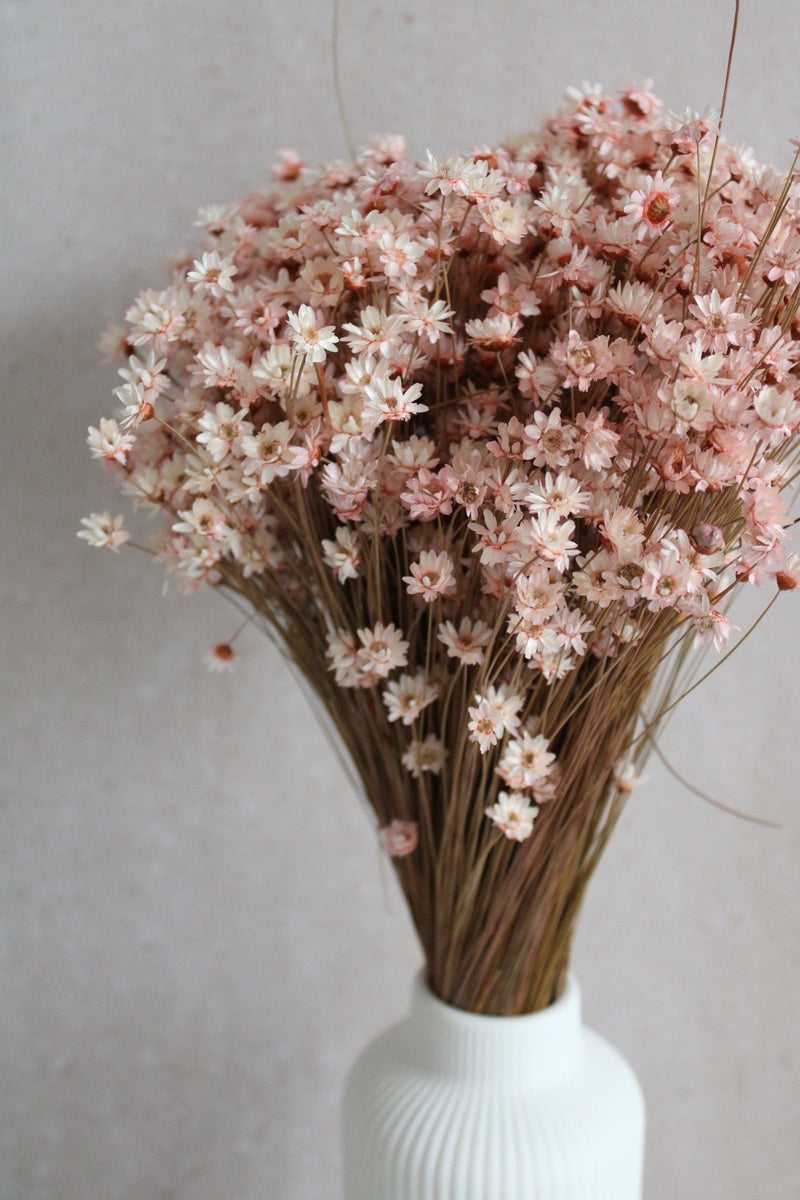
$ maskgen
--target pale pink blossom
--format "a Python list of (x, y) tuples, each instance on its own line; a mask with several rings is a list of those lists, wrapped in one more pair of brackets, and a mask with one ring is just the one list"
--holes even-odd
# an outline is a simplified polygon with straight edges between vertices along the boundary
[(469, 528), (478, 535), (473, 551), (481, 554), (481, 562), (487, 565), (503, 564), (520, 548), (520, 537), (517, 530), (522, 517), (517, 513), (503, 521), (498, 521), (494, 513), (490, 511), (483, 511), (483, 524), (476, 522), (470, 523)]
[(440, 161), (427, 149), (426, 154), (426, 163), (419, 171), (421, 178), (428, 179), (424, 190), (431, 195), (438, 192), (445, 196), (454, 193), (461, 196), (471, 196), (484, 184), (487, 174), (487, 166), (485, 162), (461, 157), (456, 155), (447, 160)]
[(538, 806), (529, 804), (529, 798), (523, 793), (516, 791), (509, 792), (501, 791), (495, 804), (485, 809), (485, 813), (508, 839), (519, 842), (525, 841), (533, 833), (534, 821), (539, 811)]
[(545, 622), (557, 611), (563, 594), (563, 585), (560, 580), (552, 579), (549, 566), (537, 566), (528, 568), (516, 577), (514, 604), (515, 610), (524, 620), (537, 624)]
[(483, 662), (485, 648), (491, 640), (492, 632), (489, 626), (481, 620), (464, 616), (457, 627), (452, 621), (445, 621), (439, 627), (437, 639), (445, 645), (449, 657), (455, 658), (465, 665), (477, 665)]
[(134, 346), (150, 345), (160, 352), (179, 339), (187, 328), (187, 309), (191, 302), (191, 294), (188, 288), (180, 289), (168, 289), (161, 293), (150, 290), (143, 292), (125, 314), (131, 330), (128, 340)]
[(484, 290), (480, 298), (490, 306), (489, 315), (494, 315), (493, 309), (497, 313), (505, 313), (508, 317), (518, 316), (522, 317), (537, 315), (540, 311), (540, 303), (529, 282), (522, 282), (513, 288), (507, 272), (502, 272), (495, 287)]
[(121, 429), (127, 430), (153, 418), (155, 414), (153, 403), (147, 396), (145, 391), (135, 383), (129, 382), (115, 389), (114, 393), (120, 401), (122, 408), (121, 415), (123, 419), (120, 424)]
[(724, 353), (730, 345), (740, 345), (746, 326), (746, 317), (737, 311), (737, 296), (722, 298), (715, 287), (708, 296), (696, 295), (690, 309), (697, 317), (699, 322), (698, 339), (704, 350)]
[(587, 504), (588, 496), (580, 482), (563, 470), (554, 478), (550, 471), (546, 471), (543, 478), (539, 477), (525, 496), (525, 502), (534, 514), (545, 513), (552, 513), (561, 518), (580, 514)]
[(362, 647), (358, 653), (362, 662), (379, 677), (387, 677), (394, 669), (407, 665), (408, 642), (404, 640), (400, 631), (391, 623), (386, 625), (378, 621), (371, 630), (369, 627), (357, 630), (357, 635)]
[(229, 643), (223, 642), (215, 645), (207, 650), (204, 656), (204, 664), (211, 673), (222, 673), (232, 671), (235, 661), (239, 656)]
[(292, 332), (291, 339), (299, 352), (311, 363), (323, 363), (328, 353), (335, 351), (338, 340), (334, 327), (329, 325), (319, 325), (317, 312), (310, 305), (301, 305), (298, 311), (288, 313), (287, 322)]
[(338, 630), (337, 633), (328, 633), (326, 655), (330, 669), (334, 672), (337, 684), (343, 687), (358, 687), (359, 673), (357, 666), (358, 658), (358, 649), (355, 635), (346, 630)]
[(437, 300), (432, 303), (424, 296), (412, 291), (402, 291), (397, 298), (397, 306), (405, 320), (405, 326), (410, 332), (423, 335), (431, 344), (437, 344), (442, 334), (452, 333), (451, 320), (455, 312), (447, 306), (444, 300)]
[(513, 345), (521, 328), (521, 322), (518, 316), (510, 316), (505, 313), (498, 313), (497, 315), (483, 319), (475, 319), (465, 322), (465, 333), (470, 340), (482, 349), (494, 351), (506, 348)]
[(609, 425), (607, 409), (598, 410), (593, 409), (586, 413), (579, 412), (576, 417), (577, 437), (577, 444), (582, 464), (587, 470), (602, 471), (611, 467), (618, 450), (620, 439), (619, 433)]
[(123, 527), (124, 518), (121, 514), (112, 518), (109, 512), (105, 511), (101, 513), (91, 513), (89, 517), (80, 519), (85, 528), (77, 533), (78, 537), (87, 541), (90, 546), (100, 548), (106, 548), (118, 552), (121, 546), (130, 539), (130, 535)]
[(235, 289), (232, 281), (237, 269), (230, 256), (221, 256), (216, 249), (203, 254), (200, 260), (195, 260), (193, 267), (186, 275), (187, 282), (194, 284), (196, 290), (201, 292), (205, 291), (215, 298), (220, 298)]
[(556, 756), (549, 749), (549, 741), (540, 734), (533, 735), (523, 731), (519, 738), (509, 740), (502, 754), (496, 771), (509, 787), (516, 790), (533, 788), (542, 783), (550, 773)]
[(380, 421), (403, 422), (407, 421), (414, 415), (427, 411), (427, 406), (417, 402), (423, 391), (421, 384), (415, 383), (404, 389), (400, 378), (378, 378), (364, 388), (366, 410)]
[(417, 275), (417, 262), (425, 253), (425, 247), (413, 238), (409, 232), (403, 232), (398, 234), (393, 231), (386, 231), (377, 242), (380, 252), (379, 258), (387, 277), (408, 277)]
[(636, 231), (640, 238), (661, 232), (668, 223), (680, 199), (680, 194), (676, 186), (670, 181), (664, 179), (661, 171), (657, 171), (655, 175), (647, 178), (640, 188), (632, 192), (630, 199), (625, 206), (625, 213), (632, 221), (637, 222)]
[(401, 760), (403, 764), (414, 778), (419, 778), (425, 773), (439, 775), (444, 767), (447, 751), (442, 741), (433, 734), (429, 734), (423, 739), (413, 739), (401, 756)]
[(336, 531), (334, 540), (324, 539), (321, 543), (325, 562), (336, 573), (338, 581), (342, 583), (349, 579), (357, 578), (359, 573), (360, 553), (358, 538), (354, 530), (346, 526), (339, 526)]
[(409, 855), (416, 849), (418, 842), (418, 823), (393, 819), (389, 825), (379, 830), (378, 839), (383, 850), (391, 857), (403, 857)]
[(114, 419), (101, 418), (99, 428), (89, 427), (89, 435), (86, 440), (93, 457), (102, 459), (108, 462), (115, 461), (123, 465), (127, 462), (128, 455), (136, 440), (133, 434), (122, 432)]
[(252, 429), (252, 425), (246, 420), (246, 413), (242, 411), (236, 412), (229, 404), (219, 403), (212, 410), (208, 410), (199, 417), (197, 424), (200, 431), (197, 436), (197, 442), (204, 446), (213, 461), (217, 463), (223, 461), (241, 442), (242, 437)]
[(255, 434), (245, 433), (241, 438), (241, 451), (244, 458), (244, 471), (257, 479), (260, 487), (265, 488), (275, 479), (287, 475), (296, 463), (296, 459), (291, 450), (292, 431), (289, 422), (281, 422), (277, 425), (265, 424)]
[(571, 540), (571, 536), (575, 531), (575, 521), (559, 518), (557, 513), (550, 511), (537, 513), (519, 528), (524, 530), (524, 542), (526, 547), (530, 547), (535, 557), (553, 565), (556, 570), (562, 572), (567, 569), (571, 558), (579, 553), (578, 544)]
[(502, 245), (509, 243), (517, 245), (521, 242), (527, 231), (527, 211), (521, 202), (497, 197), (490, 200), (479, 208), (483, 229), (487, 231), (495, 241)]
[(606, 509), (603, 514), (601, 529), (605, 543), (612, 549), (620, 561), (626, 562), (637, 558), (641, 553), (644, 542), (644, 527), (635, 510), (629, 507), (620, 506), (613, 510)]
[(692, 613), (693, 623), (695, 634), (695, 646), (704, 645), (709, 641), (713, 642), (714, 647), (719, 654), (724, 650), (731, 633), (735, 627), (731, 623), (721, 612), (711, 606), (707, 596), (704, 592), (699, 610)]
[(409, 317), (403, 312), (389, 313), (370, 305), (360, 311), (361, 324), (348, 323), (343, 326), (346, 333), (345, 340), (355, 354), (365, 354), (388, 355), (408, 324)]
[(482, 694), (476, 694), (474, 698), (475, 703), (467, 709), (470, 719), (468, 725), (470, 740), (476, 742), (483, 753), (498, 742), (506, 731), (512, 733), (517, 729), (520, 719), (518, 714), (524, 703), (524, 697), (511, 691), (503, 685), (497, 686), (492, 685)]
[(421, 467), (415, 476), (409, 479), (400, 497), (402, 504), (407, 508), (412, 519), (424, 521), (432, 521), (440, 515), (450, 515), (453, 507), (453, 490), (444, 479), (432, 471)]
[(754, 409), (759, 419), (766, 428), (765, 432), (770, 441), (779, 440), (790, 435), (800, 422), (800, 404), (791, 389), (779, 389), (773, 386), (767, 386), (760, 389), (753, 402)]
[(229, 389), (235, 386), (244, 365), (231, 352), (226, 345), (215, 345), (209, 341), (204, 344), (197, 354), (197, 361), (202, 373), (205, 387)]
[(463, 507), (470, 519), (475, 520), (488, 490), (489, 482), (487, 472), (480, 452), (475, 447), (454, 452), (452, 463), (445, 464), (439, 473), (439, 477), (451, 489), (455, 502)]
[(532, 460), (536, 467), (563, 468), (569, 464), (575, 439), (574, 429), (568, 424), (563, 424), (561, 410), (553, 407), (548, 414), (538, 410), (533, 415), (533, 421), (524, 427), (524, 440), (523, 459)]
[(439, 692), (438, 686), (428, 681), (423, 670), (412, 674), (403, 674), (388, 684), (383, 691), (383, 699), (387, 710), (388, 720), (392, 722), (400, 720), (405, 725), (411, 725), (424, 710), (437, 699)]
[(428, 550), (421, 553), (419, 560), (410, 564), (410, 575), (402, 577), (409, 595), (420, 595), (425, 603), (431, 603), (453, 591), (456, 585), (453, 562), (447, 553)]
[(214, 501), (206, 498), (197, 498), (190, 509), (179, 511), (181, 521), (173, 523), (172, 528), (175, 532), (192, 534), (211, 541), (222, 543), (225, 547), (235, 550), (240, 543), (240, 535), (230, 524), (225, 513)]

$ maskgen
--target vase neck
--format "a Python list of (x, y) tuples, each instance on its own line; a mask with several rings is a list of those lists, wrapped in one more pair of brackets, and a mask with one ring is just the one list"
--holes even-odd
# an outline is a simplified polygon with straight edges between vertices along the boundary
[(559, 999), (546, 1009), (517, 1016), (500, 1016), (476, 1014), (448, 1005), (432, 994), (421, 971), (414, 982), (407, 1032), (411, 1039), (411, 1052), (434, 1069), (451, 1077), (488, 1086), (511, 1088), (536, 1080), (537, 1086), (551, 1086), (570, 1076), (578, 1068), (581, 1051), (581, 1004), (578, 983), (571, 974)]

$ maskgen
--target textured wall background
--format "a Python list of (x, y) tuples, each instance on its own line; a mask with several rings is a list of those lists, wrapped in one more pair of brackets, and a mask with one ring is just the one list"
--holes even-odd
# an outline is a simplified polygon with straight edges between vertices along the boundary
[[(203, 648), (231, 633), (236, 619), (217, 596), (161, 597), (162, 577), (137, 555), (96, 555), (74, 538), (82, 514), (121, 503), (87, 458), (84, 427), (109, 411), (114, 372), (98, 363), (96, 338), (141, 288), (158, 282), (166, 255), (192, 243), (194, 209), (257, 186), (278, 147), (293, 146), (311, 160), (345, 153), (330, 77), (330, 2), (122, 0), (5, 0), (2, 7), (4, 161), (2, 529), (3, 755), (0, 842), (2, 910), (0, 1197), (12, 1200), (324, 1200), (335, 1197), (337, 1095), (348, 1063), (370, 1034), (403, 1012), (418, 953), (398, 893), (376, 853), (372, 832), (289, 673), (254, 633), (236, 675), (211, 678), (200, 664)], [(637, 1067), (649, 1101), (647, 1200), (796, 1200), (800, 1192), (800, 961), (798, 954), (800, 607), (784, 596), (742, 651), (687, 700), (662, 741), (666, 752), (700, 787), (783, 825), (777, 833), (722, 815), (682, 790), (657, 763), (631, 804), (590, 894), (575, 955), (589, 1021), (616, 1042)], [(346, 101), (356, 141), (375, 131), (406, 131), (414, 151), (448, 152), (521, 131), (558, 103), (566, 84), (599, 79), (611, 88), (650, 75), (671, 108), (703, 107), (719, 98), (733, 4), (717, 0), (665, 4), (459, 0), (341, 1), (342, 65)], [(728, 118), (728, 134), (780, 164), (800, 126), (800, 6), (780, 0), (745, 1)], [(758, 595), (733, 618), (745, 629), (766, 598)]]

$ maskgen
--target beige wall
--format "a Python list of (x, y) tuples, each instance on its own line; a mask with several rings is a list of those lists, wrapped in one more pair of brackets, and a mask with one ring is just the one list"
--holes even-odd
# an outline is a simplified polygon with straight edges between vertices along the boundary
[[(346, 152), (331, 85), (328, 1), (6, 0), (2, 7), (4, 271), (2, 472), (4, 689), (0, 878), (2, 919), (0, 1197), (9, 1200), (331, 1200), (335, 1192), (337, 1095), (347, 1064), (368, 1036), (401, 1012), (418, 955), (399, 896), (375, 852), (373, 835), (294, 683), (272, 650), (251, 637), (236, 675), (209, 677), (200, 662), (205, 646), (231, 633), (236, 617), (217, 596), (162, 598), (160, 573), (136, 555), (95, 555), (74, 537), (81, 514), (120, 504), (87, 457), (84, 427), (109, 411), (114, 375), (95, 355), (96, 337), (140, 289), (158, 280), (165, 255), (191, 243), (194, 209), (258, 185), (277, 148), (292, 145), (311, 160)], [(686, 775), (724, 800), (782, 823), (778, 833), (726, 817), (682, 790), (656, 762), (621, 826), (590, 895), (575, 957), (589, 1019), (624, 1050), (640, 1072), (649, 1103), (647, 1200), (796, 1200), (800, 1192), (800, 957), (798, 953), (800, 605), (785, 596), (740, 653), (687, 701), (664, 737), (664, 749)], [(566, 84), (599, 79), (612, 88), (649, 74), (672, 108), (703, 107), (719, 98), (732, 3), (695, 2), (341, 1), (342, 72), (353, 135), (405, 130), (414, 151), (447, 152), (521, 131), (558, 102)], [(785, 162), (788, 138), (800, 132), (800, 7), (792, 0), (745, 2), (729, 112), (729, 132), (765, 158)]]

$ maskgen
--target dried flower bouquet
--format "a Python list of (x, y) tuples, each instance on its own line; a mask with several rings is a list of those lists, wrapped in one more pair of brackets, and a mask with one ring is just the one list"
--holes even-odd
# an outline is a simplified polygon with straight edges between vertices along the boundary
[[(90, 430), (89, 445), (136, 503), (167, 516), (156, 555), (188, 590), (211, 584), (233, 594), (294, 661), (325, 707), (376, 815), (381, 843), (395, 863), (425, 953), (431, 988), (446, 1001), (477, 1012), (515, 1013), (544, 1007), (560, 992), (583, 894), (661, 719), (677, 701), (695, 643), (728, 639), (727, 600), (741, 582), (796, 588), (800, 566), (785, 546), (800, 419), (800, 194), (793, 167), (782, 177), (724, 141), (711, 119), (669, 117), (646, 86), (613, 99), (597, 88), (569, 92), (565, 107), (520, 143), (417, 164), (406, 157), (401, 138), (384, 138), (350, 162), (311, 169), (287, 152), (270, 188), (200, 214), (207, 241), (198, 258), (176, 264), (169, 287), (140, 294), (118, 339), (124, 359), (119, 415)], [(129, 538), (121, 518), (88, 517), (80, 537), (116, 550)]]

